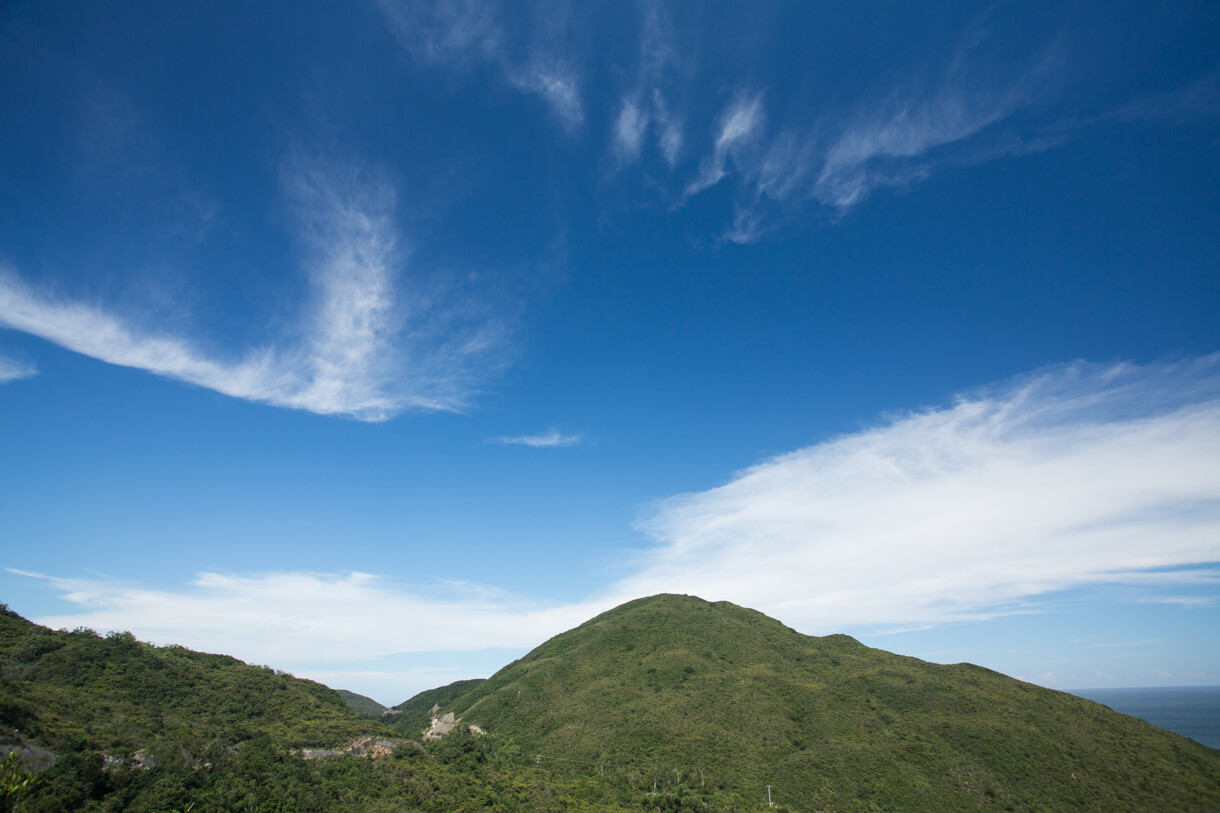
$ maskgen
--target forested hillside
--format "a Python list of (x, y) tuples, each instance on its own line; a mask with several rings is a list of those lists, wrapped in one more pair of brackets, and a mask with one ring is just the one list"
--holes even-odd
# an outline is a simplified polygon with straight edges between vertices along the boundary
[[(155, 647), (124, 633), (102, 637), (90, 630), (54, 631), (32, 624), (4, 608), (0, 615), (0, 735), (0, 753), (12, 750), (28, 756), (46, 751), (55, 764), (31, 775), (13, 763), (0, 768), (0, 809), (60, 813), (79, 810), (151, 812), (254, 811), (418, 811), (503, 810), (619, 810), (608, 790), (590, 781), (557, 777), (530, 764), (513, 749), (500, 749), (491, 737), (477, 737), (464, 730), (427, 746), (426, 754), (408, 744), (377, 760), (343, 753), (344, 748), (372, 737), (399, 744), (392, 729), (353, 713), (341, 695), (322, 685), (224, 656), (194, 652), (177, 646)], [(303, 748), (339, 751), (327, 759), (303, 759)]]
[[(124, 633), (100, 636), (89, 630), (51, 631), (3, 610), (0, 619), (0, 749), (21, 755), (0, 767), (0, 810), (195, 811), (744, 811), (766, 809), (769, 791), (777, 808), (795, 811), (1220, 810), (1220, 752), (1079, 698), (1026, 684), (978, 667), (935, 665), (865, 647), (847, 636), (806, 637), (755, 611), (685, 596), (659, 596), (628, 603), (554, 638), (486, 680), (463, 681), (420, 694), (395, 708), (392, 726), (359, 715), (340, 694), (316, 683), (226, 657), (145, 644)], [(453, 732), (441, 739), (418, 742), (433, 705), (460, 718)]]
[(942, 666), (866, 647), (846, 636), (806, 637), (755, 611), (691, 597), (663, 595), (627, 603), (547, 642), (453, 702), (454, 712), (560, 764), (636, 789), (682, 791), (714, 805), (748, 804), (771, 786), (774, 800), (799, 810), (1220, 810), (1220, 752), (1081, 698), (1031, 685), (970, 664)]

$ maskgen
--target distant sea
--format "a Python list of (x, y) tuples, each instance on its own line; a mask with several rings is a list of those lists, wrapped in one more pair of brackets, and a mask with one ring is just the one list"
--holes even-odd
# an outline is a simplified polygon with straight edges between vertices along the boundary
[(1119, 712), (1140, 718), (1152, 724), (1188, 737), (1212, 748), (1220, 749), (1220, 686), (1195, 687), (1123, 688), (1074, 689), (1071, 693), (1103, 704)]

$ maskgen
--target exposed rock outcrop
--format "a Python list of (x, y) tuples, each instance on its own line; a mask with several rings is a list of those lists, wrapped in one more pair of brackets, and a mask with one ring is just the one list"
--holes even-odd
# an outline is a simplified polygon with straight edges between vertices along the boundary
[(302, 758), (308, 760), (344, 756), (344, 751), (329, 749), (301, 749), (299, 753), (301, 754)]
[[(423, 734), (424, 741), (436, 740), (452, 732), (461, 720), (451, 712), (438, 717), (440, 710), (439, 705), (435, 705), (431, 711), (431, 726)], [(477, 725), (470, 724), (466, 727), (471, 734), (483, 736), (487, 733)]]
[(457, 720), (452, 712), (447, 713), (442, 717), (435, 716), (439, 711), (439, 707), (434, 706), (431, 719), (431, 725), (429, 729), (424, 732), (423, 737), (425, 741), (433, 740), (442, 737), (451, 732), (460, 720)]
[(348, 755), (373, 759), (391, 755), (395, 748), (405, 745), (426, 752), (420, 744), (413, 742), (401, 743), (390, 740), (367, 737), (355, 741), (342, 750), (326, 749), (301, 749), (295, 753), (300, 753), (302, 758), (307, 760), (339, 757)]
[(355, 742), (343, 750), (347, 753), (356, 756), (374, 759), (390, 755), (399, 744), (389, 740), (380, 739), (369, 737)]

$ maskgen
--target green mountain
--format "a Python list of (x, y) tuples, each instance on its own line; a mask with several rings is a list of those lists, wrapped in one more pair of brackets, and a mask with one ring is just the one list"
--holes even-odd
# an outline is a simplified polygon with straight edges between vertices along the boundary
[(127, 632), (101, 636), (91, 630), (55, 631), (30, 623), (0, 604), (0, 813), (88, 811), (227, 813), (234, 810), (255, 813), (398, 813), (403, 810), (439, 813), (468, 810), (542, 811), (621, 810), (611, 792), (592, 780), (560, 778), (526, 765), (511, 748), (499, 749), (492, 738), (473, 735), (464, 729), (421, 750), (398, 739), (388, 726), (359, 716), (338, 693), (322, 685), (228, 657), (142, 643)]
[(343, 699), (351, 710), (360, 716), (371, 719), (379, 719), (387, 711), (386, 707), (371, 698), (347, 690), (337, 689), (336, 693)]
[[(1032, 686), (971, 665), (938, 666), (868, 648), (845, 636), (807, 637), (749, 609), (682, 596), (659, 596), (625, 604), (547, 642), (486, 681), (464, 681), (418, 695), (388, 714), (394, 727), (358, 716), (340, 694), (313, 682), (223, 656), (140, 643), (127, 632), (101, 637), (89, 630), (51, 632), (0, 607), (0, 751), (19, 754), (0, 761), (0, 811), (262, 812), (355, 811), (745, 811), (766, 809), (768, 785), (776, 807), (793, 811), (903, 811), (1220, 810), (1220, 753), (1087, 700)], [(463, 719), (445, 738), (412, 745), (434, 703)]]
[(670, 804), (749, 807), (765, 799), (769, 785), (774, 802), (794, 810), (1014, 810), (1220, 810), (1220, 752), (1085, 699), (1031, 685), (970, 664), (936, 665), (866, 647), (846, 635), (809, 638), (753, 610), (684, 596), (663, 595), (627, 603), (549, 641), (455, 700), (445, 709), (515, 744), (556, 771), (595, 776), (630, 793), (642, 792)]

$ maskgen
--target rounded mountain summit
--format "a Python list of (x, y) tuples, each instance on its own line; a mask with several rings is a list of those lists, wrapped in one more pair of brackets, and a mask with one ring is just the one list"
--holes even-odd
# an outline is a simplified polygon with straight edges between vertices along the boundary
[(791, 810), (1220, 810), (1220, 752), (1082, 698), (1032, 685), (971, 664), (939, 665), (870, 648), (845, 635), (806, 636), (757, 611), (682, 595), (659, 595), (626, 603), (550, 640), (485, 680), (420, 694), (419, 703), (437, 698), (445, 709), (519, 748), (540, 766), (562, 773), (591, 776), (671, 800), (682, 797), (717, 810), (716, 801), (766, 799)]

